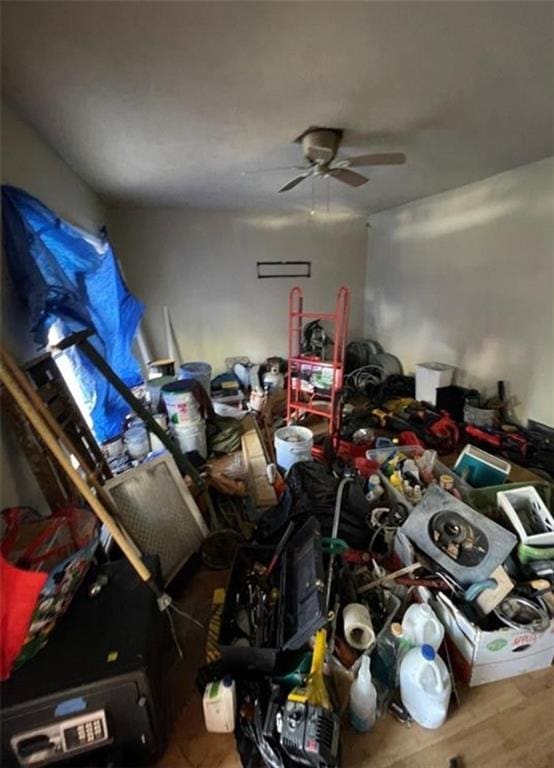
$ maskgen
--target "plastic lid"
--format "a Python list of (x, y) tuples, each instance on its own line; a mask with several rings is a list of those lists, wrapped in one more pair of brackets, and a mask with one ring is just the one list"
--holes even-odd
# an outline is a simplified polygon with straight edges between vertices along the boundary
[(397, 638), (401, 638), (403, 635), (403, 630), (402, 625), (398, 622), (393, 622), (390, 626), (390, 630), (393, 636)]
[(436, 655), (433, 647), (428, 644), (424, 644), (421, 648), (421, 652), (424, 659), (428, 661), (433, 661)]
[(225, 675), (222, 680), (223, 686), (228, 687), (232, 686), (233, 682), (233, 679), (231, 675)]

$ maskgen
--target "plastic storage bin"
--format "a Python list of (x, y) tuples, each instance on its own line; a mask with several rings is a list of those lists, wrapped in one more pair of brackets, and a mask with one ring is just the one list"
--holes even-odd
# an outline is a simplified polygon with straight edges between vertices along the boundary
[[(447, 475), (453, 479), (455, 487), (463, 498), (471, 489), (470, 485), (442, 463), (437, 457), (436, 451), (424, 448), (420, 446), (392, 446), (387, 448), (377, 449), (373, 449), (366, 452), (366, 458), (370, 460), (375, 460), (386, 489), (392, 493), (397, 500), (405, 505), (408, 509), (412, 509), (416, 505), (409, 500), (391, 484), (383, 471), (383, 467), (386, 463), (396, 452), (400, 452), (408, 458), (420, 458), (426, 450), (431, 458), (432, 469), (434, 477), (438, 480), (441, 475)], [(426, 488), (422, 488), (423, 498), (425, 495)]]
[(533, 487), (537, 492), (549, 510), (552, 511), (552, 504), (554, 497), (553, 490), (554, 486), (547, 481), (534, 481), (532, 482), (511, 483), (476, 489), (470, 487), (463, 495), (463, 500), (474, 509), (482, 513), (488, 517), (506, 526), (509, 524), (503, 512), (498, 508), (497, 499), (497, 493), (501, 491), (506, 491), (526, 487)]

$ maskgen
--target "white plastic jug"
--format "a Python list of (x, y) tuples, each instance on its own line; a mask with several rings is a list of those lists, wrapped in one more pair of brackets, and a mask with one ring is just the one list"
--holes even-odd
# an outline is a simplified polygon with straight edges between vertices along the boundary
[(205, 689), (203, 697), (203, 710), (206, 729), (208, 732), (221, 733), (229, 733), (234, 731), (235, 723), (236, 697), (235, 681), (228, 674), (221, 680), (215, 681), (208, 684)]
[(413, 645), (420, 646), (426, 644), (431, 645), (436, 651), (440, 646), (444, 636), (444, 627), (435, 614), (431, 607), (425, 603), (414, 603), (409, 607), (404, 615), (402, 622), (403, 637)]
[(451, 680), (445, 663), (436, 653), (432, 646), (426, 644), (408, 651), (402, 662), (400, 672), (400, 692), (402, 702), (416, 722), (423, 727), (431, 729), (439, 728), (444, 722), (446, 718), (451, 694)]
[(357, 677), (351, 687), (350, 694), (350, 712), (352, 725), (357, 731), (364, 732), (369, 731), (375, 723), (377, 706), (377, 693), (371, 677), (369, 656), (363, 654)]

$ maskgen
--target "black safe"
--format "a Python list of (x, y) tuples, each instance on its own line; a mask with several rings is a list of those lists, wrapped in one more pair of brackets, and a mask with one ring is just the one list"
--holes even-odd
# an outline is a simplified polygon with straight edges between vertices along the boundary
[[(125, 559), (92, 568), (67, 612), (49, 638), (47, 645), (0, 686), (2, 731), (1, 766), (33, 767), (50, 766), (134, 766), (152, 761), (165, 747), (168, 719), (163, 685), (171, 649), (167, 618), (159, 611), (155, 596), (149, 587), (142, 582)], [(100, 574), (107, 576), (108, 582), (96, 597), (89, 597), (88, 588)], [(150, 569), (159, 574), (158, 558), (146, 558)]]

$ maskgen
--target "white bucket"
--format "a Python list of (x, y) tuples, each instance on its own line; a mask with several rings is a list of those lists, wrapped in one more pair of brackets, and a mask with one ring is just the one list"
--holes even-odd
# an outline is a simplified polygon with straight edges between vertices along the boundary
[[(192, 391), (180, 390), (168, 391), (162, 389), (161, 396), (166, 407), (170, 424), (174, 426), (188, 426), (201, 420), (201, 416), (197, 400)], [(177, 387), (177, 383), (169, 387)]]
[(208, 453), (205, 424), (201, 419), (193, 423), (186, 425), (173, 425), (173, 434), (181, 449), (184, 453), (196, 451), (205, 459)]
[(207, 362), (188, 362), (181, 364), (179, 372), (179, 380), (189, 380), (194, 379), (203, 386), (209, 397), (211, 392), (211, 382), (212, 368)]
[(307, 461), (312, 459), (313, 433), (308, 428), (295, 426), (288, 426), (276, 430), (274, 437), (277, 464), (286, 471), (295, 463), (301, 461)]

